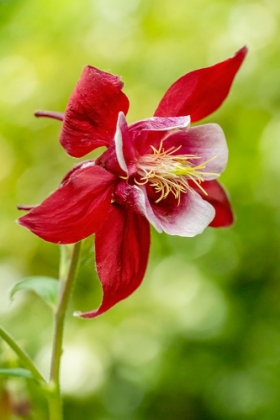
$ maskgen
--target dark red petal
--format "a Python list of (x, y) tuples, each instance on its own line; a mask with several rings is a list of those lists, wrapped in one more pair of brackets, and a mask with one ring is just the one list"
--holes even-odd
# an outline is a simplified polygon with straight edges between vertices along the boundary
[(192, 187), (201, 195), (203, 199), (207, 201), (215, 208), (216, 214), (213, 220), (209, 226), (214, 227), (226, 227), (232, 225), (234, 218), (231, 206), (229, 200), (228, 196), (223, 188), (216, 180), (206, 181), (201, 184), (201, 185), (208, 195), (207, 196), (192, 182)]
[(113, 205), (110, 210), (109, 217), (97, 232), (95, 241), (97, 269), (103, 289), (103, 300), (101, 306), (96, 310), (80, 314), (83, 318), (90, 318), (95, 317), (105, 312), (114, 305), (120, 301), (126, 298), (136, 290), (141, 283), (146, 269), (149, 251), (150, 239), (149, 223), (145, 218), (131, 211), (125, 207), (117, 205)]
[(68, 154), (75, 157), (82, 157), (96, 148), (102, 146), (108, 146), (114, 135), (119, 111), (123, 111), (126, 115), (129, 107), (129, 102), (125, 94), (122, 92), (123, 84), (118, 76), (113, 75), (90, 66), (86, 66), (78, 83), (68, 103), (64, 119), (62, 130), (60, 137), (60, 142)]
[(198, 121), (207, 116), (218, 109), (227, 96), (235, 76), (241, 65), (247, 53), (247, 47), (243, 47), (231, 58), (210, 67), (204, 68), (190, 72), (179, 79), (168, 89), (161, 101), (154, 115), (157, 116), (175, 116), (190, 115), (192, 122)]
[(37, 111), (33, 114), (37, 117), (45, 117), (54, 119), (58, 120), (63, 121), (64, 117), (64, 113), (53, 111), (44, 111), (38, 110), (40, 111)]
[(74, 171), (67, 181), (51, 195), (38, 206), (33, 209), (27, 214), (18, 220), (19, 224), (27, 228), (43, 239), (50, 242), (57, 243), (68, 244), (77, 242), (87, 237), (96, 231), (107, 216), (110, 205), (112, 192), (114, 185), (114, 176), (101, 167), (95, 166), (89, 166)]

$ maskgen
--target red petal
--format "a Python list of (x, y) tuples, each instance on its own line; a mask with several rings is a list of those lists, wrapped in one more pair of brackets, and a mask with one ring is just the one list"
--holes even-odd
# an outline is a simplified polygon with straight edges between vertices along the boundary
[(110, 205), (112, 192), (114, 185), (114, 176), (101, 167), (95, 166), (90, 166), (75, 170), (69, 177), (58, 189), (38, 206), (33, 209), (27, 214), (18, 220), (19, 224), (27, 228), (43, 239), (50, 242), (66, 244), (78, 242), (96, 231), (107, 216)]
[(97, 232), (95, 241), (97, 270), (103, 287), (103, 300), (101, 306), (97, 310), (80, 314), (83, 318), (90, 318), (95, 317), (105, 312), (114, 305), (127, 297), (135, 291), (141, 283), (146, 269), (149, 251), (150, 239), (149, 224), (145, 218), (122, 206), (115, 205), (111, 207), (109, 217)]
[(161, 101), (154, 115), (157, 116), (175, 116), (190, 115), (192, 122), (199, 121), (218, 109), (227, 96), (235, 76), (241, 65), (248, 51), (246, 47), (243, 47), (231, 58), (210, 67), (199, 69), (185, 75), (176, 81), (167, 91)]
[(82, 157), (96, 148), (102, 146), (108, 146), (114, 135), (119, 111), (123, 111), (126, 115), (129, 107), (129, 102), (126, 96), (122, 91), (123, 84), (120, 80), (120, 77), (107, 73), (90, 66), (86, 66), (80, 79), (68, 103), (64, 119), (62, 130), (60, 137), (60, 142), (69, 155), (76, 157)]
[(196, 185), (192, 183), (192, 187), (201, 195), (203, 199), (209, 202), (215, 208), (216, 214), (213, 220), (209, 226), (214, 227), (226, 227), (232, 225), (234, 218), (230, 203), (227, 195), (223, 187), (215, 180), (210, 181), (204, 181), (201, 185), (208, 195), (206, 196)]

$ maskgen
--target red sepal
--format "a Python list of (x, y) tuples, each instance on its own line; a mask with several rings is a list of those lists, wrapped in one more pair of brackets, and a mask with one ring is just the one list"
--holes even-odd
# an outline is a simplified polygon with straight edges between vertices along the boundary
[(54, 243), (68, 244), (77, 242), (96, 232), (96, 231), (107, 216), (109, 210), (115, 177), (104, 169), (97, 166), (91, 166), (75, 170), (63, 184), (52, 194), (38, 206), (33, 209), (27, 214), (19, 219), (18, 223), (27, 228), (40, 237), (45, 240)]
[(218, 109), (227, 96), (235, 76), (241, 65), (247, 53), (247, 47), (243, 47), (231, 58), (212, 66), (193, 71), (183, 76), (171, 85), (163, 97), (154, 115), (157, 116), (177, 116), (190, 115), (192, 123), (198, 121), (206, 117)]

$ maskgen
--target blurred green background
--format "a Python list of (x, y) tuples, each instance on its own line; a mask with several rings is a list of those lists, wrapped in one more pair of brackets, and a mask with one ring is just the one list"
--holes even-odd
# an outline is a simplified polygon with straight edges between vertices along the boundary
[[(59, 250), (57, 246), (44, 242), (14, 222), (19, 214), (15, 205), (38, 203), (57, 187), (62, 178), (75, 162), (64, 152), (58, 141), (60, 122), (32, 117), (35, 109), (63, 110), (84, 66), (88, 64), (122, 76), (131, 105), (128, 122), (151, 116), (164, 92), (178, 77), (194, 69), (207, 66), (230, 57), (246, 43), (249, 53), (227, 100), (219, 110), (205, 120), (221, 124), (226, 134), (230, 152), (229, 165), (221, 180), (230, 193), (236, 217), (235, 225), (229, 229), (209, 229), (195, 238), (179, 238), (153, 232), (151, 254), (147, 273), (140, 289), (131, 297), (97, 319), (85, 321), (71, 317), (74, 310), (88, 310), (98, 306), (101, 296), (99, 283), (94, 270), (92, 237), (85, 242), (86, 253), (79, 273), (68, 318), (63, 359), (62, 380), (65, 399), (65, 420), (177, 420), (280, 420), (280, 193), (280, 2), (276, 0), (251, 1), (241, 0), (98, 0), (68, 1), (0, 0), (0, 239), (0, 306), (1, 322), (26, 349), (47, 376), (49, 368), (52, 316), (50, 309), (32, 293), (20, 292), (10, 304), (9, 289), (22, 278), (31, 275), (57, 276)], [(30, 381), (0, 378), (0, 420), (21, 419), (47, 420), (47, 409), (44, 399)], [(0, 341), (0, 362), (2, 366), (17, 366), (17, 359), (10, 349)], [(14, 415), (9, 413), (8, 405), (12, 406)]]

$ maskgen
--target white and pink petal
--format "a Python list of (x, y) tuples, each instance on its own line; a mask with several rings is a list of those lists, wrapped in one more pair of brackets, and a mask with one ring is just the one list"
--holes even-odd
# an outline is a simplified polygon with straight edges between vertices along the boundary
[(214, 207), (206, 201), (197, 193), (193, 189), (181, 195), (180, 202), (171, 194), (166, 198), (157, 203), (148, 196), (145, 186), (131, 186), (128, 193), (129, 197), (129, 202), (134, 204), (134, 211), (141, 213), (160, 234), (163, 231), (171, 235), (176, 235), (180, 236), (191, 237), (201, 233), (211, 222), (214, 219), (215, 213)]
[(164, 142), (165, 150), (173, 147), (178, 149), (174, 155), (192, 155), (196, 157), (190, 160), (193, 166), (197, 166), (206, 162), (203, 177), (206, 180), (216, 179), (224, 170), (227, 164), (228, 158), (228, 149), (224, 133), (221, 127), (216, 124), (206, 124), (192, 127), (186, 132), (178, 132), (170, 135)]
[[(161, 227), (164, 232), (170, 235), (174, 235), (186, 237), (192, 237), (203, 232), (213, 219), (215, 215), (215, 211), (212, 205), (206, 201), (198, 194), (195, 191), (191, 190), (186, 193), (181, 195), (179, 204), (177, 200), (170, 195), (168, 198), (158, 203), (150, 203), (155, 216)], [(169, 197), (169, 203), (165, 203), (164, 201), (168, 200)]]

